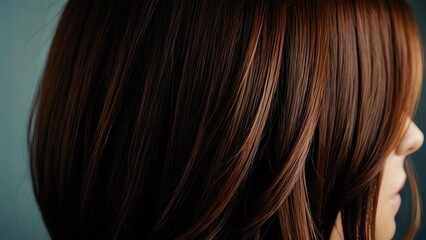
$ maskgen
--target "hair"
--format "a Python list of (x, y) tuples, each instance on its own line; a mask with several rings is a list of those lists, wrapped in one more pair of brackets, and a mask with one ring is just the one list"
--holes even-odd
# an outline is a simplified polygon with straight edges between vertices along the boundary
[[(214, 0), (184, 1), (149, 0), (141, 1), (70, 1), (65, 6), (54, 36), (28, 122), (28, 150), (34, 193), (50, 236), (54, 239), (128, 238), (132, 236), (154, 239), (192, 239), (199, 238), (243, 239), (247, 238), (328, 239), (340, 211), (345, 239), (374, 239), (376, 209), (384, 161), (403, 137), (405, 118), (414, 116), (420, 94), (423, 60), (421, 40), (412, 12), (406, 2), (401, 0), (353, 1), (338, 0), (326, 1), (303, 0), (237, 1)], [(412, 238), (419, 227), (420, 217), (418, 192), (415, 186), (414, 222), (407, 236)]]

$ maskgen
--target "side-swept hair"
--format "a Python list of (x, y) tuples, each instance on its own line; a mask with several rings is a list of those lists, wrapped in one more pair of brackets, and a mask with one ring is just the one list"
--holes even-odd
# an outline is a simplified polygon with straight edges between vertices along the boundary
[[(328, 239), (340, 211), (345, 239), (373, 239), (378, 195), (384, 161), (401, 139), (405, 130), (403, 120), (414, 115), (420, 94), (423, 60), (420, 37), (409, 6), (402, 0), (353, 1), (283, 0), (220, 0), (174, 1), (158, 0), (88, 1), (68, 0), (58, 24), (28, 123), (28, 148), (34, 192), (47, 228), (53, 239), (133, 238), (168, 239), (242, 239), (247, 238)], [(417, 214), (408, 237), (413, 236), (420, 224)]]

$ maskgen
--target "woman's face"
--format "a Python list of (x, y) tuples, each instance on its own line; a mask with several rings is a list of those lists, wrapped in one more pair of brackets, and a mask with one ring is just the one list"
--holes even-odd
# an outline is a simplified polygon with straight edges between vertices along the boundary
[[(376, 239), (392, 239), (396, 231), (395, 217), (401, 203), (401, 198), (399, 194), (405, 183), (406, 179), (406, 174), (404, 168), (404, 161), (406, 156), (418, 150), (423, 143), (424, 139), (423, 133), (411, 119), (407, 119), (406, 126), (408, 125), (408, 129), (402, 140), (397, 147), (386, 160), (379, 195), (376, 216)], [(339, 213), (330, 239), (334, 240), (339, 239), (343, 239), (341, 220)]]
[(404, 170), (404, 161), (406, 156), (418, 150), (421, 146), (424, 140), (424, 136), (422, 132), (411, 119), (407, 119), (406, 126), (408, 125), (408, 129), (402, 140), (398, 146), (386, 160), (383, 175), (383, 177), (380, 189), (376, 217), (376, 239), (391, 239), (394, 235), (396, 228), (395, 217), (401, 203), (401, 198), (399, 194), (405, 183), (406, 178), (406, 174)]

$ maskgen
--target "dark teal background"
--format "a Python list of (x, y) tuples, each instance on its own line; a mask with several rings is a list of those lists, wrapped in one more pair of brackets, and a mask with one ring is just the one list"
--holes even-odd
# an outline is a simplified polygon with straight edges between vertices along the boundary
[[(28, 169), (25, 136), (27, 115), (47, 52), (62, 8), (66, 1), (40, 0), (0, 0), (0, 154), (0, 239), (49, 239), (33, 197)], [(422, 195), (426, 200), (426, 148), (424, 145), (412, 158), (418, 174), (418, 180)], [(397, 232), (394, 239), (401, 239), (408, 226), (410, 219), (410, 212), (408, 194), (405, 189), (402, 194), (403, 202), (397, 218)], [(410, 3), (413, 7), (421, 31), (426, 44), (426, 0), (411, 0)], [(419, 127), (426, 133), (426, 82), (424, 82), (422, 97), (415, 120)], [(426, 239), (426, 211), (423, 209), (423, 222), (419, 233), (415, 239)]]

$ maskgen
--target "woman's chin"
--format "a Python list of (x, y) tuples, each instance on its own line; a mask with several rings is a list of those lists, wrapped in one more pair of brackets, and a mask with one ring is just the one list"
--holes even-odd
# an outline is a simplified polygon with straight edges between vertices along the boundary
[(376, 228), (376, 239), (381, 240), (389, 240), (393, 238), (395, 234), (396, 230), (396, 224), (394, 216), (389, 218), (381, 220), (387, 222), (378, 222)]

